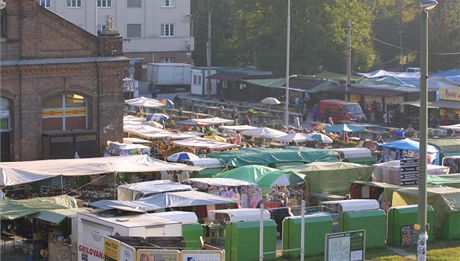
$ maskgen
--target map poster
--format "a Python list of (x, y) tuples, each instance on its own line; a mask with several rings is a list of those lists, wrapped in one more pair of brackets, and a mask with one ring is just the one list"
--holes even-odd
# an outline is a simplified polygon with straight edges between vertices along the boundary
[(325, 248), (326, 246), (325, 255), (325, 261), (365, 261), (365, 230), (359, 230), (357, 231), (352, 231), (337, 233), (326, 234), (325, 239)]

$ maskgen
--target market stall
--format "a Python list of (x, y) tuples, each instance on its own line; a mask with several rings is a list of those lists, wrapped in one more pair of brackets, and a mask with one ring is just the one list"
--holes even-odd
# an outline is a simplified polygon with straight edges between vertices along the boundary
[[(419, 156), (418, 151), (419, 153), (419, 142), (408, 138), (400, 140), (384, 144), (379, 144), (384, 150), (383, 155), (383, 159), (386, 161), (394, 159), (398, 160), (406, 157), (409, 158), (418, 158)], [(438, 164), (440, 163), (439, 150), (431, 145), (427, 145), (427, 163)], [(390, 150), (396, 151), (393, 156)]]
[(254, 148), (245, 148), (235, 151), (226, 151), (218, 153), (209, 154), (208, 157), (219, 159), (226, 166), (238, 167), (246, 165), (262, 165), (277, 166), (285, 164), (298, 163), (306, 163), (319, 161), (328, 162), (337, 161), (337, 157), (332, 151), (328, 150), (317, 149), (302, 147), (287, 147), (282, 149)]
[(259, 186), (255, 183), (245, 181), (237, 179), (231, 178), (193, 178), (189, 180), (192, 186), (192, 187), (200, 191), (219, 196), (232, 199), (238, 202), (242, 208), (255, 208), (257, 204), (262, 198), (262, 194)]
[(104, 154), (104, 155), (109, 156), (119, 156), (140, 155), (150, 155), (151, 153), (151, 147), (145, 145), (139, 144), (128, 144), (116, 142), (108, 142), (108, 146)]
[(355, 163), (361, 164), (370, 165), (377, 163), (372, 154), (371, 150), (367, 148), (361, 148), (358, 147), (354, 148), (345, 148), (333, 149), (338, 155), (338, 156), (341, 161)]
[(178, 146), (196, 149), (205, 149), (218, 151), (221, 150), (229, 149), (238, 147), (238, 145), (237, 144), (233, 144), (222, 142), (217, 141), (209, 139), (201, 138), (189, 138), (191, 139), (187, 139), (174, 141), (171, 142), (177, 146)]

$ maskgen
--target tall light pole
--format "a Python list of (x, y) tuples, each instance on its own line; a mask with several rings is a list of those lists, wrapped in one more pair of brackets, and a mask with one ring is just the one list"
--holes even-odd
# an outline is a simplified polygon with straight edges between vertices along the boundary
[(284, 124), (287, 128), (289, 125), (289, 95), (290, 67), (290, 33), (291, 13), (291, 0), (288, 0), (288, 5), (287, 26), (287, 43), (286, 64), (286, 87), (285, 114), (285, 120)]
[(349, 93), (351, 88), (351, 84), (352, 64), (352, 47), (351, 43), (352, 39), (352, 24), (351, 19), (350, 17), (347, 21), (347, 48), (346, 52), (347, 60), (346, 83), (345, 90), (345, 100), (348, 101), (350, 100), (350, 96)]
[(428, 22), (428, 11), (434, 9), (438, 3), (436, 0), (420, 0), (421, 14), (421, 50), (420, 65), (421, 69), (420, 78), (420, 123), (419, 127), (420, 137), (419, 165), (418, 198), (418, 223), (420, 226), (419, 236), (417, 244), (417, 261), (426, 261), (426, 245), (428, 237), (427, 230), (427, 183), (426, 179), (427, 157), (427, 148), (428, 110), (427, 106), (428, 100)]
[(398, 31), (398, 32), (400, 39), (400, 70), (401, 72), (404, 71), (404, 61), (403, 54), (404, 56), (403, 49), (403, 41), (402, 34), (403, 36), (403, 31)]

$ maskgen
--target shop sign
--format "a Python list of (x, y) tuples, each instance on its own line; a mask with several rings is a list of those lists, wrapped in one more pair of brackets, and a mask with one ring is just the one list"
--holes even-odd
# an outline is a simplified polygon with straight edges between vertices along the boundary
[(439, 90), (439, 97), (442, 101), (443, 100), (460, 101), (460, 89), (441, 88)]

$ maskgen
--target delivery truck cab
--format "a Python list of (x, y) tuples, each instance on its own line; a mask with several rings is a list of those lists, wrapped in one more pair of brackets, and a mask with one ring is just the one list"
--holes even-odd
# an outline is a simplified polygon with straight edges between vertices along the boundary
[(333, 121), (337, 123), (340, 122), (352, 121), (355, 122), (364, 122), (367, 120), (365, 114), (364, 114), (360, 105), (356, 103), (333, 99), (328, 99), (324, 100), (321, 100), (319, 104), (320, 113), (319, 114), (319, 121), (327, 121), (328, 117), (332, 117)]

